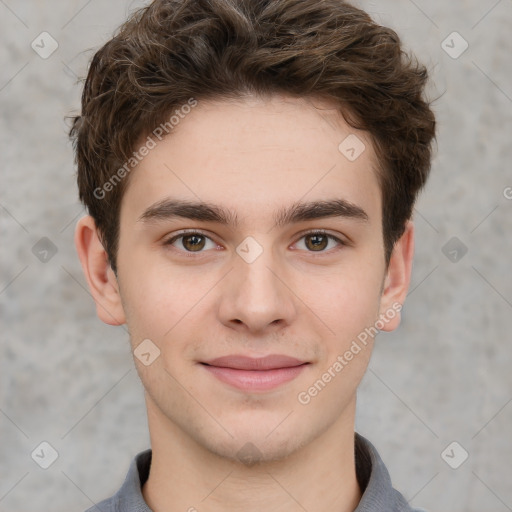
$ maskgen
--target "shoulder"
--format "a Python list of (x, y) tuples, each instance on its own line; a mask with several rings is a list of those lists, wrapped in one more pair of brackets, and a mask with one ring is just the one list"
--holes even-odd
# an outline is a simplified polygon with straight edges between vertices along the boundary
[(355, 432), (355, 441), (356, 471), (358, 475), (358, 480), (363, 493), (358, 507), (355, 512), (380, 512), (384, 511), (405, 512), (427, 512), (422, 509), (413, 509), (401, 493), (393, 488), (392, 482), (388, 471), (376, 448), (370, 441), (359, 434)]
[(117, 495), (110, 498), (105, 499), (89, 508), (84, 512), (118, 512), (119, 510), (117, 505), (118, 501), (117, 499)]
[(132, 460), (126, 477), (121, 487), (112, 497), (105, 499), (89, 508), (84, 512), (151, 512), (144, 500), (142, 493), (141, 488), (148, 476), (151, 462), (152, 452), (151, 448), (137, 454)]

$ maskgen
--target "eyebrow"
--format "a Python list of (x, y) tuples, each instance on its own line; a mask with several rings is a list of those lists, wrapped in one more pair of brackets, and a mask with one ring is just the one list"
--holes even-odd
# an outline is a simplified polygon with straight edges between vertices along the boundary
[[(185, 200), (167, 198), (152, 205), (144, 211), (142, 215), (138, 218), (138, 222), (148, 223), (154, 221), (163, 221), (175, 218), (183, 218), (191, 220), (213, 222), (234, 227), (238, 225), (239, 218), (235, 212), (220, 206), (200, 201), (196, 202)], [(280, 227), (299, 222), (332, 217), (340, 217), (368, 222), (369, 218), (367, 214), (361, 207), (343, 199), (334, 199), (306, 202), (297, 202), (289, 206), (279, 209), (274, 216), (275, 226)]]

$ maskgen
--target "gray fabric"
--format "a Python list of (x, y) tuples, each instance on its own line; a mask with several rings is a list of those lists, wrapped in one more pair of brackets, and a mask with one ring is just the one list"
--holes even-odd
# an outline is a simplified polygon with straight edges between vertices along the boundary
[[(425, 512), (421, 509), (412, 509), (403, 496), (393, 488), (389, 474), (375, 447), (366, 438), (355, 432), (356, 468), (357, 478), (363, 493), (360, 503), (354, 512)], [(101, 502), (84, 512), (152, 512), (144, 500), (141, 490), (142, 485), (148, 478), (151, 460), (152, 449), (148, 449), (135, 456), (131, 463), (128, 473), (122, 486), (114, 496)]]
[(369, 455), (370, 461), (366, 469), (370, 471), (369, 479), (365, 487), (360, 484), (361, 488), (366, 487), (358, 506), (354, 512), (426, 512), (421, 509), (415, 509), (411, 508), (401, 493), (393, 488), (389, 473), (375, 447), (364, 437), (356, 432), (356, 464), (360, 461), (362, 457), (357, 458), (357, 443)]

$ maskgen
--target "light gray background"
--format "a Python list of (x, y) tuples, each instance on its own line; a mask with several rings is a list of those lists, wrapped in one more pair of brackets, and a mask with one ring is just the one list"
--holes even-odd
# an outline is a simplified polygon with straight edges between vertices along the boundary
[[(381, 335), (359, 393), (357, 430), (374, 442), (390, 471), (394, 485), (416, 506), (438, 512), (512, 511), (512, 387), (510, 331), (512, 308), (512, 201), (505, 197), (512, 186), (512, 0), (453, 1), (388, 0), (360, 2), (377, 20), (396, 29), (406, 43), (431, 70), (436, 85), (431, 95), (442, 95), (435, 105), (439, 125), (437, 154), (428, 186), (416, 207), (416, 253), (411, 290), (405, 305), (402, 325), (395, 333)], [(0, 394), (0, 511), (80, 512), (118, 490), (134, 455), (149, 446), (142, 387), (136, 373), (125, 330), (104, 325), (98, 320), (73, 247), (73, 229), (83, 210), (77, 202), (72, 151), (63, 117), (78, 110), (81, 78), (94, 49), (106, 41), (117, 26), (141, 2), (85, 0), (62, 1), (0, 0), (0, 37), (1, 167), (0, 218), (2, 230), (0, 296), (2, 312)], [(44, 440), (60, 453), (55, 463), (44, 471), (31, 458), (31, 452)], [(43, 31), (51, 33), (60, 47), (46, 60), (31, 49), (31, 42)], [(458, 469), (453, 469), (440, 457), (444, 449), (455, 440), (470, 456)], [(468, 50), (453, 60), (440, 45), (455, 30), (470, 44)], [(57, 247), (57, 253), (45, 264), (32, 253), (33, 246), (45, 236)], [(451, 262), (441, 249), (454, 236), (469, 250), (457, 263)], [(454, 461), (463, 452), (457, 447), (451, 455)], [(459, 44), (453, 36), (446, 41), (457, 49)]]

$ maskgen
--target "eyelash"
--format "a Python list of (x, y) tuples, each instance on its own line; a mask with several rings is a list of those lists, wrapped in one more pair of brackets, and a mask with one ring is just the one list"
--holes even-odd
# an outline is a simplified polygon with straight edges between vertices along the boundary
[[(185, 230), (173, 236), (164, 242), (163, 245), (170, 246), (177, 240), (186, 236), (197, 235), (204, 237), (216, 243), (210, 236), (198, 230)], [(306, 232), (301, 234), (296, 243), (303, 238), (309, 235), (321, 235), (326, 236), (329, 240), (337, 242), (341, 246), (346, 246), (350, 244), (333, 235), (321, 229)], [(191, 251), (181, 250), (173, 248), (179, 252), (187, 255), (187, 257), (198, 257), (198, 255), (204, 254), (205, 251)], [(332, 251), (332, 249), (329, 251), (307, 251), (315, 257), (324, 255)], [(338, 247), (335, 251), (341, 249)]]

